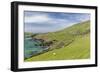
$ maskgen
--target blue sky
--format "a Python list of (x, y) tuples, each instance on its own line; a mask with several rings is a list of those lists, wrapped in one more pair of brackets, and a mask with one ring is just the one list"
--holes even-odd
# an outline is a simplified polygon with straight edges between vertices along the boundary
[(54, 12), (43, 12), (29, 11), (24, 11), (24, 20), (25, 28), (25, 32), (39, 33), (43, 33), (52, 32), (59, 31), (63, 29), (73, 25), (77, 23), (83, 22), (89, 20), (90, 20), (90, 14), (86, 13), (68, 13)]

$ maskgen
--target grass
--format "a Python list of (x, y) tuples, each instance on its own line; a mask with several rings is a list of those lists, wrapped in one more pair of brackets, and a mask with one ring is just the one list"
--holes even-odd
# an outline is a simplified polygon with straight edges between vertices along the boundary
[[(41, 34), (34, 37), (37, 38), (47, 40), (54, 41), (52, 40), (56, 40), (56, 42), (53, 42), (55, 43), (51, 46), (52, 47), (50, 48), (54, 50), (52, 50), (43, 54), (41, 54), (37, 56), (32, 57), (25, 60), (26, 62), (33, 61), (41, 61), (56, 60), (64, 60), (79, 59), (85, 59), (90, 58), (90, 30), (89, 32), (90, 28), (90, 21), (85, 22), (81, 23), (80, 23), (72, 26), (61, 31), (51, 33), (51, 32), (45, 34)], [(63, 44), (64, 45), (59, 47), (59, 44), (60, 46), (62, 42)]]
[[(27, 61), (39, 61), (46, 60), (44, 61), (49, 60), (65, 60), (69, 59), (67, 60), (72, 59), (83, 59), (91, 57), (90, 56), (90, 44), (89, 40), (90, 42), (89, 35), (87, 35), (83, 37), (77, 37), (77, 39), (71, 44), (70, 45), (63, 48), (57, 49), (55, 49), (46, 53), (33, 57), (26, 60)], [(87, 41), (89, 42), (86, 42)]]

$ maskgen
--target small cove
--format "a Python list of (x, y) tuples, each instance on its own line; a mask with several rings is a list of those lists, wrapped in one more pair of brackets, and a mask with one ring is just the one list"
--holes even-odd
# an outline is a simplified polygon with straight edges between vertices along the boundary
[(40, 46), (39, 44), (43, 43), (39, 40), (38, 40), (31, 38), (26, 38), (25, 36), (24, 43), (24, 59), (29, 58), (33, 56), (37, 55), (41, 53), (43, 53), (43, 52), (48, 50), (48, 47), (46, 46)]

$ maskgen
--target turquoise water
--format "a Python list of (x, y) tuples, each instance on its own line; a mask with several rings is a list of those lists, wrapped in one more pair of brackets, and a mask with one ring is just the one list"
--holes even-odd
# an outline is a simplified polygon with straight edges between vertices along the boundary
[(28, 58), (32, 56), (36, 55), (43, 52), (44, 51), (48, 49), (47, 47), (40, 46), (37, 44), (43, 43), (38, 40), (36, 40), (29, 38), (25, 38), (24, 41), (24, 58)]

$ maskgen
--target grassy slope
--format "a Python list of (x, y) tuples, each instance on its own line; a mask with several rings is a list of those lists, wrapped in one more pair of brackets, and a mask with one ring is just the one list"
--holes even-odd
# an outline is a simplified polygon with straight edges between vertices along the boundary
[[(57, 40), (57, 42), (53, 43), (55, 44), (50, 47), (53, 48), (55, 49), (53, 50), (40, 55), (27, 59), (26, 61), (35, 61), (50, 60), (57, 60), (57, 59), (61, 60), (64, 59), (62, 60), (69, 59), (82, 59), (89, 58), (90, 56), (90, 37), (89, 32), (87, 32), (90, 28), (90, 22), (88, 21), (86, 22), (85, 22), (78, 24), (72, 26), (68, 28), (61, 31), (51, 33), (43, 34), (41, 34), (34, 37), (36, 38), (40, 38), (46, 40), (51, 40), (49, 41), (53, 40)], [(58, 45), (59, 47), (59, 43), (64, 43), (64, 47), (59, 48), (61, 49), (56, 49), (57, 47)], [(73, 42), (71, 43), (70, 42), (73, 40)], [(70, 43), (69, 45), (66, 44)]]

